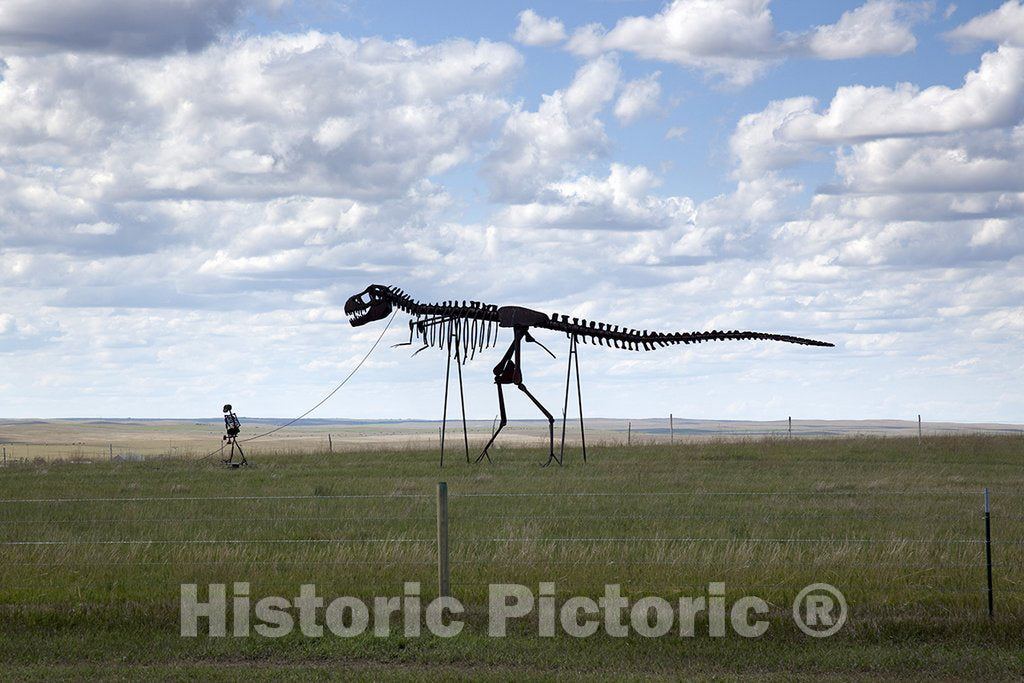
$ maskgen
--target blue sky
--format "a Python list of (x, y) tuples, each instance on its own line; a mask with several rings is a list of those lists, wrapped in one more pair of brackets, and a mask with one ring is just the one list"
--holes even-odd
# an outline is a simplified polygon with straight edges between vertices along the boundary
[[(998, 2), (692, 0), (494, 3), (332, 2), (317, 0), (78, 0), (72, 4), (9, 0), (0, 7), (0, 325), (0, 415), (7, 417), (200, 417), (231, 401), (243, 415), (288, 417), (305, 411), (354, 367), (382, 328), (350, 329), (340, 306), (370, 282), (398, 285), (421, 300), (468, 299), (522, 305), (634, 327), (666, 331), (723, 328), (780, 332), (834, 341), (833, 350), (741, 342), (636, 353), (585, 346), (580, 357), (588, 415), (751, 419), (880, 418), (1021, 422), (1024, 414), (1024, 121), (1024, 3)], [(321, 417), (438, 417), (444, 357), (385, 346), (318, 413)], [(525, 382), (549, 406), (560, 405), (566, 340), (542, 338), (560, 357), (528, 354)], [(490, 369), (499, 352), (466, 366), (469, 415), (489, 419), (497, 409)], [(513, 418), (538, 417), (518, 396), (508, 406)], [(406, 320), (397, 320), (386, 341), (401, 342)]]

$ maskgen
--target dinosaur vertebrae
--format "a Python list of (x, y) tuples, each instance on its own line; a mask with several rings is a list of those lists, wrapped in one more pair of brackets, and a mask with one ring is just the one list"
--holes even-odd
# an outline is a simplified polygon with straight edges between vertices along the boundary
[[(460, 359), (494, 345), (497, 339), (498, 307), (480, 302), (446, 301), (441, 303), (425, 304), (410, 297), (400, 289), (389, 286), (388, 290), (393, 304), (415, 317), (410, 323), (410, 342), (415, 338), (420, 339), (425, 347), (447, 348), (450, 354), (455, 348), (461, 348)], [(551, 313), (551, 317), (532, 326), (563, 332), (583, 342), (632, 350), (650, 350), (671, 345), (731, 340), (766, 340), (813, 346), (832, 347), (831, 343), (789, 335), (738, 330), (722, 331), (662, 333), (628, 328)]]
[(464, 362), (474, 357), (476, 353), (494, 345), (497, 341), (498, 323), (498, 307), (480, 302), (450, 301), (435, 303), (422, 303), (405, 294), (400, 288), (388, 287), (392, 304), (414, 317), (409, 322), (411, 343), (418, 339), (423, 345), (418, 351), (430, 347), (444, 348), (450, 355), (456, 356)]
[(676, 344), (688, 344), (709, 341), (742, 340), (770, 340), (804, 345), (832, 347), (831, 343), (787, 335), (739, 330), (725, 331), (714, 330), (706, 332), (672, 333), (650, 332), (646, 330), (629, 329), (598, 322), (582, 320), (574, 318), (570, 321), (569, 316), (552, 314), (550, 321), (539, 326), (577, 336), (579, 340), (590, 343), (634, 350), (649, 350)]

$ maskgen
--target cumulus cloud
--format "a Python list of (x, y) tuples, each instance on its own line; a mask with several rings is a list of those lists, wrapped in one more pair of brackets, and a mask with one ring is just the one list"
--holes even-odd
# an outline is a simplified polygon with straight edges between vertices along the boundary
[(94, 51), (139, 56), (159, 55), (179, 50), (198, 51), (212, 43), (220, 33), (231, 26), (248, 10), (264, 10), (279, 7), (285, 0), (149, 0), (142, 2), (131, 0), (72, 0), (57, 2), (39, 2), (35, 0), (6, 0), (0, 8), (0, 48), (38, 51)]
[[(836, 160), (836, 169), (844, 191), (861, 193), (968, 192), (992, 193), (991, 199), (996, 200), (1004, 193), (1024, 192), (1024, 175), (1018, 171), (1024, 166), (1024, 127), (1018, 125), (1012, 129), (920, 139), (894, 139), (876, 140), (853, 146), (841, 151)], [(969, 209), (975, 214), (981, 207), (976, 205)]]
[(755, 178), (772, 170), (786, 167), (807, 159), (815, 152), (815, 146), (806, 141), (789, 139), (779, 134), (785, 124), (796, 117), (813, 111), (816, 104), (816, 99), (807, 95), (770, 102), (762, 111), (741, 116), (730, 139), (730, 150), (738, 163), (734, 174), (741, 178)]
[(661, 73), (655, 72), (644, 78), (630, 81), (625, 84), (619, 97), (615, 104), (613, 111), (621, 123), (628, 125), (646, 114), (657, 111), (659, 98), (661, 94), (661, 87), (658, 79)]
[[(12, 56), (0, 90), (0, 168), (0, 214), (6, 239), (18, 242), (120, 245), (121, 249), (147, 249), (167, 238), (174, 222), (154, 200), (265, 200), (292, 195), (384, 200), (408, 196), (425, 179), (465, 162), (508, 106), (499, 92), (520, 66), (520, 56), (511, 46), (487, 42), (452, 41), (428, 46), (378, 40), (355, 41), (314, 33), (241, 39), (218, 44), (202, 52), (123, 62), (105, 55)], [(62, 159), (62, 169), (48, 163), (56, 155)], [(140, 209), (129, 207), (130, 202), (147, 202)]]
[(544, 96), (537, 111), (515, 110), (507, 117), (494, 148), (485, 161), (486, 172), (491, 181), (492, 193), (496, 199), (517, 202), (529, 200), (547, 183), (558, 180), (578, 163), (595, 158), (604, 151), (608, 139), (598, 114), (614, 96), (620, 77), (619, 67), (613, 57), (603, 56), (580, 67), (569, 87)]
[(519, 23), (513, 36), (516, 41), (526, 45), (537, 46), (546, 46), (553, 45), (565, 40), (566, 35), (563, 23), (556, 18), (547, 19), (540, 16), (530, 8), (519, 13)]
[(985, 54), (978, 69), (967, 74), (962, 87), (933, 86), (922, 89), (907, 82), (894, 88), (856, 86), (840, 87), (825, 113), (804, 112), (786, 120), (779, 131), (783, 138), (794, 140), (833, 141), (941, 133), (1005, 125), (1016, 120), (1024, 107), (1021, 96), (1024, 91), (1024, 49), (1000, 47), (997, 51)]
[(652, 193), (661, 181), (644, 166), (632, 167), (612, 163), (607, 177), (582, 176), (570, 180), (552, 183), (545, 187), (536, 201), (510, 206), (499, 214), (498, 222), (519, 227), (565, 227), (569, 228), (627, 230), (654, 230), (690, 222), (694, 209), (693, 201), (685, 197), (660, 197)]
[(970, 43), (980, 41), (993, 41), (1002, 44), (1024, 47), (1024, 2), (1017, 0), (1009, 0), (994, 11), (975, 17), (946, 34), (948, 39), (961, 43)]
[(807, 38), (807, 48), (813, 56), (828, 59), (847, 59), (875, 55), (896, 55), (911, 51), (916, 47), (917, 41), (911, 29), (912, 23), (925, 13), (916, 6), (911, 6), (892, 0), (870, 0), (863, 5), (844, 13), (836, 23), (815, 28)]
[(914, 49), (917, 43), (910, 27), (928, 14), (930, 6), (919, 3), (906, 3), (895, 0), (868, 0), (864, 5), (844, 13), (835, 23), (816, 27), (808, 32), (781, 35), (776, 31), (768, 0), (674, 0), (655, 15), (622, 18), (609, 30), (599, 24), (589, 24), (576, 29), (567, 44), (567, 50), (589, 57), (608, 51), (618, 50), (632, 53), (642, 58), (678, 64), (721, 79), (733, 86), (748, 86), (775, 65), (790, 57), (805, 56), (827, 59), (847, 59), (886, 54), (901, 54)]
[(997, 51), (984, 54), (978, 69), (967, 74), (962, 87), (933, 86), (922, 89), (908, 82), (893, 88), (882, 87), (848, 86), (839, 88), (826, 110), (818, 114), (814, 97), (801, 97), (772, 102), (763, 111), (742, 117), (730, 142), (732, 151), (738, 161), (737, 173), (744, 177), (751, 177), (766, 170), (784, 167), (812, 157), (824, 145), (870, 141), (874, 139), (942, 134), (1012, 125), (1024, 112), (1024, 49), (1001, 46)]
[(748, 85), (767, 68), (778, 47), (768, 0), (675, 0), (652, 17), (638, 16), (621, 19), (611, 30), (606, 31), (599, 25), (594, 24), (582, 27), (573, 34), (567, 46), (570, 51), (585, 56), (593, 56), (604, 51), (619, 50), (633, 53), (642, 58), (670, 62), (697, 69), (722, 78), (735, 85)]

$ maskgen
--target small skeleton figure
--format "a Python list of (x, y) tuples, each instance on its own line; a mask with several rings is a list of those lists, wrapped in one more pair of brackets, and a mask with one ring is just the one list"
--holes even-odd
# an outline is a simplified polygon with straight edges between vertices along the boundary
[(241, 446), (237, 442), (237, 436), (240, 432), (240, 422), (235, 414), (232, 410), (231, 404), (225, 404), (223, 408), (226, 435), (221, 439), (231, 445), (231, 451), (228, 459), (222, 461), (227, 464), (232, 464), (235, 449), (237, 446), (241, 459), (238, 465), (246, 465), (248, 464)]

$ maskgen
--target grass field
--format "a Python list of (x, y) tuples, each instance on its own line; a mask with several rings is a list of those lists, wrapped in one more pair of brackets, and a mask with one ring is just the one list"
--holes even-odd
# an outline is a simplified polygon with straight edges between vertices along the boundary
[[(563, 468), (540, 469), (541, 450), (496, 449), (493, 463), (473, 467), (456, 461), (439, 471), (434, 450), (258, 453), (251, 468), (233, 470), (195, 459), (167, 458), (133, 462), (38, 461), (0, 469), (0, 611), (0, 678), (116, 678), (423, 678), (766, 677), (1008, 678), (1024, 676), (1024, 440), (1021, 436), (956, 435), (916, 438), (714, 440), (678, 445), (592, 447), (588, 465), (571, 454)], [(424, 603), (437, 594), (435, 491), (440, 479), (449, 485), (452, 594), (466, 606), (464, 631), (455, 638), (304, 635), (208, 638), (179, 636), (180, 584), (226, 583), (249, 582), (252, 603), (265, 596), (295, 597), (301, 584), (313, 583), (327, 602), (337, 596), (399, 596), (406, 581), (421, 581)], [(555, 582), (556, 604), (572, 596), (602, 597), (606, 584), (618, 584), (629, 598), (706, 596), (710, 582), (724, 582), (727, 605), (744, 595), (759, 596), (770, 606), (768, 631), (760, 638), (710, 637), (707, 616), (698, 614), (694, 637), (610, 637), (601, 628), (591, 638), (539, 637), (536, 614), (516, 621), (508, 638), (487, 637), (488, 583), (521, 583), (537, 594), (539, 582)], [(790, 608), (798, 591), (816, 581), (840, 588), (850, 608), (847, 624), (830, 639), (810, 638), (795, 628)], [(995, 619), (987, 617), (982, 488), (991, 488)]]

